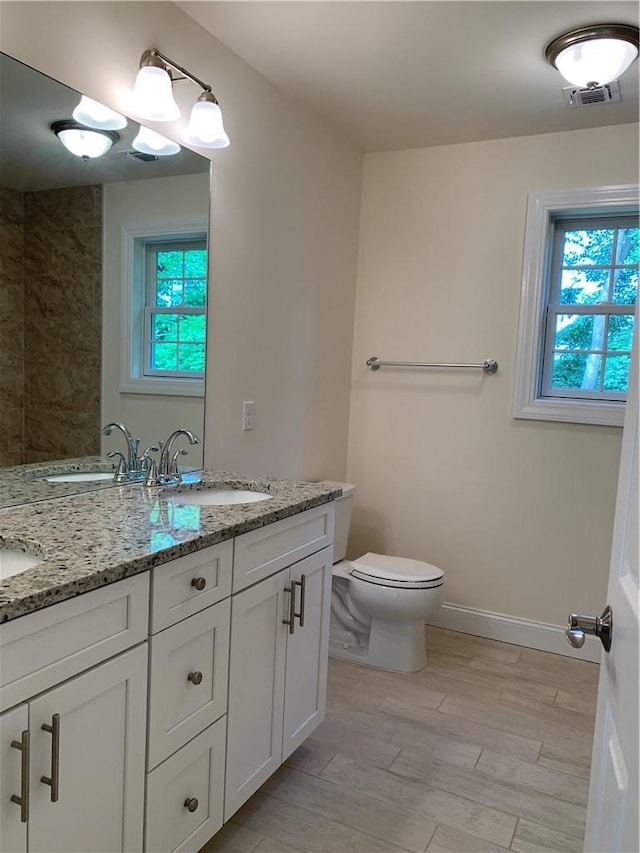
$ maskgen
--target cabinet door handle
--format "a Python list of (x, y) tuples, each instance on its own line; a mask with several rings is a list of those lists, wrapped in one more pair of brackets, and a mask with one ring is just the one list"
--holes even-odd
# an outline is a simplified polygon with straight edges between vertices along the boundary
[(294, 620), (297, 614), (295, 612), (295, 583), (290, 584), (292, 585), (284, 588), (284, 591), (290, 593), (289, 608), (289, 618), (282, 620), (283, 624), (289, 626), (289, 634), (293, 634), (295, 629), (295, 624)]
[(13, 740), (10, 746), (21, 751), (21, 792), (19, 796), (15, 795), (11, 796), (10, 800), (21, 807), (21, 823), (27, 823), (29, 818), (29, 772), (30, 750), (30, 734), (28, 730), (22, 731), (21, 741)]
[(199, 685), (202, 681), (203, 677), (202, 672), (198, 671), (193, 671), (188, 674), (187, 679), (190, 682), (195, 685)]
[(59, 798), (60, 747), (60, 714), (53, 714), (51, 725), (47, 724), (42, 724), (41, 729), (52, 734), (51, 766), (51, 777), (41, 776), (41, 782), (51, 787), (50, 802), (57, 802)]
[(194, 797), (188, 797), (184, 802), (184, 807), (188, 809), (188, 811), (192, 813), (196, 811), (199, 805), (198, 799)]
[(195, 588), (198, 591), (203, 591), (206, 586), (206, 579), (203, 577), (199, 577), (191, 579), (191, 586)]
[[(294, 589), (296, 585), (300, 587), (300, 611), (294, 614), (299, 620), (299, 624), (301, 628), (304, 627), (305, 607), (306, 579), (305, 574), (301, 574), (300, 581), (295, 581), (293, 585)], [(296, 594), (292, 593), (292, 598)]]

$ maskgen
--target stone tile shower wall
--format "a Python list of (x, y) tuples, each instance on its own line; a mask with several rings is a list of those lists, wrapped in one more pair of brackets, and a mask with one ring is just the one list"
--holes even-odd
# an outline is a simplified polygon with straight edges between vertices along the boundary
[(27, 191), (24, 196), (24, 463), (99, 453), (101, 352), (102, 186), (84, 186), (57, 190)]
[(0, 186), (0, 466), (14, 465), (23, 463), (24, 447), (24, 286), (23, 263), (23, 194), (19, 191)]

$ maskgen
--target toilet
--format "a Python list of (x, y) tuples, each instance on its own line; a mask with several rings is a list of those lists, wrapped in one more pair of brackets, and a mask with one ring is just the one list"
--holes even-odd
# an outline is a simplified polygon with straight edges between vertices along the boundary
[(412, 559), (368, 553), (350, 562), (345, 559), (355, 485), (329, 482), (332, 487), (342, 488), (342, 496), (335, 501), (334, 561), (333, 569), (329, 655), (388, 670), (407, 672), (420, 670), (426, 665), (425, 620), (441, 606), (444, 592), (444, 572), (431, 564)]

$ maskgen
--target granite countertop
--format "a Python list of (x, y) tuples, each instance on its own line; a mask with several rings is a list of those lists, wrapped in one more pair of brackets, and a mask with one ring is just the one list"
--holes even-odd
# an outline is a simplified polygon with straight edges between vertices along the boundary
[[(334, 485), (263, 478), (249, 478), (225, 472), (202, 471), (197, 481), (174, 487), (149, 488), (138, 484), (129, 484), (0, 510), (0, 548), (27, 551), (43, 558), (38, 565), (0, 582), (0, 622), (4, 622), (144, 571), (168, 561), (330, 501), (342, 494)], [(273, 497), (265, 501), (227, 506), (204, 506), (180, 504), (171, 500), (173, 493), (212, 487), (231, 487), (271, 493)]]
[(42, 463), (4, 467), (0, 479), (0, 507), (16, 506), (25, 503), (45, 500), (113, 487), (113, 480), (91, 481), (80, 481), (69, 483), (51, 483), (46, 481), (45, 476), (73, 472), (88, 472), (115, 473), (115, 465), (104, 457), (92, 456), (58, 460)]

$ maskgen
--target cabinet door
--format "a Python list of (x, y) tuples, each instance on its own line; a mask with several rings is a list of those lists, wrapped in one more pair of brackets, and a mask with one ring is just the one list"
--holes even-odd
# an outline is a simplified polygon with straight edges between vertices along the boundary
[[(53, 689), (30, 703), (31, 757), (31, 810), (29, 824), (29, 850), (33, 853), (110, 853), (114, 851), (138, 851), (142, 848), (147, 651), (146, 643)], [(43, 776), (58, 782), (57, 802), (52, 802), (53, 788), (42, 781)], [(43, 724), (55, 730), (51, 732), (42, 729)]]
[(232, 601), (231, 637), (229, 683), (225, 821), (229, 819), (237, 810), (281, 764), (284, 684), (287, 626), (282, 623), (288, 613), (289, 595), (286, 591), (290, 571), (286, 569), (235, 596)]
[[(11, 743), (19, 743), (27, 750), (26, 757), (28, 761), (28, 749), (26, 742), (29, 736), (28, 729), (28, 709), (26, 704), (4, 713), (0, 718), (0, 852), (5, 853), (26, 853), (26, 814), (20, 804), (12, 801), (11, 797), (24, 797), (28, 803), (28, 793), (25, 789), (25, 784), (28, 780), (28, 767), (25, 779), (22, 764), (22, 750), (14, 748)], [(23, 740), (23, 733), (27, 736)], [(25, 821), (21, 820), (24, 815)]]
[[(327, 548), (291, 566), (291, 582), (295, 589), (296, 613), (294, 633), (288, 636), (286, 665), (283, 740), (283, 762), (322, 721), (325, 717), (332, 560), (332, 548)], [(304, 601), (301, 595), (304, 588)]]

